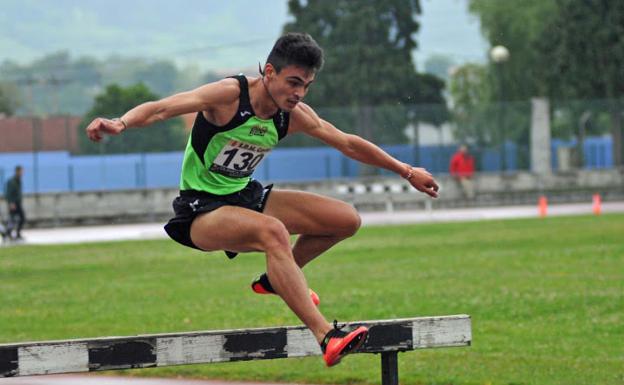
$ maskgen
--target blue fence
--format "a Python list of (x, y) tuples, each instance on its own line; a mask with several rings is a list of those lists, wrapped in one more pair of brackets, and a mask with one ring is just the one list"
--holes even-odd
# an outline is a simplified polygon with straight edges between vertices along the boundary
[[(73, 156), (66, 152), (39, 152), (35, 153), (0, 153), (0, 183), (4, 184), (12, 174), (15, 165), (23, 165), (25, 174), (23, 180), (25, 193), (42, 192), (87, 191), (177, 187), (183, 152), (88, 156)], [(275, 149), (271, 154), (257, 169), (254, 176), (262, 181), (306, 181), (358, 177), (361, 171), (359, 163), (345, 157), (336, 150), (328, 147)], [(447, 172), (450, 159), (457, 146), (422, 146), (418, 148), (407, 145), (383, 146), (386, 151), (399, 160), (426, 168), (435, 174)], [(584, 159), (586, 169), (613, 167), (611, 139), (607, 137), (588, 138), (584, 143)], [(480, 162), (477, 166), (479, 171), (500, 171), (502, 162), (500, 149), (484, 149), (479, 154)], [(507, 143), (505, 148), (506, 170), (513, 171), (518, 169), (516, 158), (520, 150), (512, 143)], [(552, 140), (552, 166), (556, 169), (559, 164), (556, 155), (558, 147), (575, 147), (575, 141)], [(381, 171), (382, 175), (390, 175), (388, 171)]]
[[(612, 139), (609, 135), (602, 137), (588, 137), (583, 142), (583, 157), (584, 167), (588, 169), (612, 168), (614, 164), (612, 148), (613, 150)], [(577, 139), (565, 141), (554, 139), (551, 144), (552, 151), (551, 156), (551, 162), (554, 168), (558, 168), (557, 148), (565, 148), (576, 149), (578, 145)]]

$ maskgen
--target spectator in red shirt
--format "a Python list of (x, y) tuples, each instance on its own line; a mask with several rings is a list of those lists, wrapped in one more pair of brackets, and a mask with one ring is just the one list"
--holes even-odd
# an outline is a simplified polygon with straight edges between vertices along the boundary
[(465, 198), (469, 199), (473, 199), (475, 195), (473, 182), (472, 178), (475, 170), (473, 156), (469, 154), (468, 150), (466, 145), (461, 145), (451, 159), (449, 169), (451, 175), (458, 183)]

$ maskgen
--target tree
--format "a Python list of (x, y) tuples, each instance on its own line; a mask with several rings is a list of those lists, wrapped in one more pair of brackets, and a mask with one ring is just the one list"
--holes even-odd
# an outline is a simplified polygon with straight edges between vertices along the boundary
[(128, 110), (141, 103), (158, 99), (157, 95), (153, 93), (143, 84), (136, 85), (124, 88), (117, 85), (109, 85), (103, 94), (96, 96), (94, 105), (84, 118), (79, 129), (80, 147), (81, 153), (118, 153), (141, 152), (178, 151), (184, 147), (185, 141), (185, 136), (183, 128), (183, 122), (179, 119), (168, 120), (154, 124), (147, 129), (131, 130), (124, 132), (123, 137), (106, 137), (104, 141), (100, 143), (91, 142), (81, 131), (96, 117), (105, 117), (112, 118), (120, 116)]
[(436, 76), (440, 78), (445, 80), (445, 81), (449, 79), (449, 70), (451, 70), (455, 64), (454, 60), (450, 56), (438, 54), (430, 55), (424, 62), (425, 72)]
[(135, 73), (133, 80), (136, 82), (140, 82), (145, 84), (157, 93), (163, 95), (169, 95), (175, 92), (175, 85), (178, 75), (178, 71), (176, 67), (172, 62), (162, 60), (156, 62), (147, 64), (138, 68)]
[(95, 60), (87, 58), (81, 58), (74, 61), (67, 52), (57, 52), (42, 56), (29, 64), (22, 65), (9, 61), (4, 61), (0, 67), (0, 78), (12, 83), (19, 87), (23, 96), (23, 103), (15, 114), (30, 115), (63, 114), (67, 113), (82, 114), (87, 110), (94, 94), (93, 90), (100, 84), (100, 76)]
[(12, 116), (20, 104), (20, 100), (19, 93), (15, 85), (8, 83), (4, 83), (0, 82), (0, 117), (5, 116)]
[(202, 84), (214, 82), (219, 80), (222, 79), (222, 76), (212, 71), (207, 71), (202, 75), (200, 79), (201, 79), (200, 83)]
[(449, 87), (452, 103), (452, 115), (457, 127), (455, 135), (459, 142), (475, 144), (479, 147), (492, 142), (496, 136), (494, 132), (496, 128), (492, 126), (492, 107), (491, 103), (493, 90), (489, 87), (487, 69), (484, 65), (473, 64), (466, 64), (455, 69), (452, 74)]
[[(421, 11), (419, 0), (371, 0), (366, 2), (322, 0), (318, 1), (288, 0), (289, 11), (295, 20), (285, 25), (284, 31), (306, 31), (324, 48), (326, 61), (324, 70), (319, 74), (306, 101), (319, 108), (319, 112), (332, 120), (340, 128), (349, 132), (357, 132), (364, 137), (387, 143), (399, 143), (408, 141), (403, 131), (408, 123), (424, 120), (438, 124), (448, 118), (442, 93), (443, 81), (431, 75), (418, 75), (410, 53), (418, 46), (413, 36), (418, 30), (419, 26), (415, 18)], [(417, 114), (414, 105), (421, 103), (438, 105), (439, 112), (424, 116)]]
[[(538, 75), (541, 67), (549, 65), (536, 49), (542, 38), (545, 30), (555, 15), (556, 9), (554, 1), (532, 0), (518, 0), (513, 2), (484, 0), (470, 0), (469, 10), (479, 17), (483, 34), (493, 47), (500, 45), (505, 46), (511, 54), (509, 59), (501, 67), (503, 87), (505, 91), (502, 97), (505, 101), (512, 100), (526, 101), (535, 96), (541, 96), (546, 93)], [(488, 70), (491, 74), (492, 81), (496, 81), (494, 63), (488, 63)]]
[[(473, 64), (469, 63), (456, 68), (452, 73), (449, 89), (450, 89), (452, 118), (455, 123), (455, 137), (459, 140), (476, 146), (477, 153), (486, 148), (500, 148), (500, 157), (504, 156), (503, 143), (511, 142), (520, 146), (520, 150), (516, 154), (517, 166), (522, 167), (528, 167), (530, 161), (528, 155), (529, 132), (531, 113), (529, 101), (500, 101), (499, 85), (489, 72), (490, 68), (486, 65)], [(505, 165), (501, 160), (501, 165)]]
[[(556, 0), (556, 16), (553, 21), (543, 32), (538, 51), (550, 65), (543, 67), (541, 78), (546, 86), (547, 93), (550, 97), (605, 99), (604, 105), (611, 118), (611, 132), (613, 139), (613, 146), (614, 161), (616, 165), (624, 165), (622, 117), (624, 90), (624, 27), (624, 2), (597, 0)], [(597, 113), (595, 108), (589, 106), (583, 112)]]
[(197, 69), (187, 68), (180, 72), (173, 62), (163, 60), (154, 62), (146, 59), (112, 56), (101, 61), (90, 57), (72, 58), (68, 52), (62, 51), (45, 55), (28, 64), (20, 64), (7, 60), (0, 64), (0, 80), (14, 84), (21, 90), (23, 102), (14, 114), (29, 115), (69, 114), (82, 115), (92, 106), (94, 96), (103, 91), (105, 85), (112, 84), (127, 86), (143, 82), (158, 95), (168, 95), (178, 91), (186, 90), (200, 86), (203, 74)]
[(470, 10), (479, 16), (484, 34), (492, 45), (505, 45), (511, 53), (511, 59), (501, 67), (503, 95), (503, 100), (526, 100), (535, 96), (547, 96), (552, 99), (553, 119), (553, 135), (561, 137), (578, 136), (580, 148), (584, 134), (599, 134), (610, 130), (603, 123), (610, 118), (610, 128), (614, 145), (613, 151), (615, 163), (620, 166), (624, 161), (622, 118), (622, 97), (624, 93), (624, 77), (621, 70), (624, 64), (624, 40), (622, 30), (624, 23), (624, 3), (604, 0), (557, 0), (553, 1), (523, 0), (514, 3), (485, 0), (470, 0)]
[[(481, 90), (469, 91), (470, 94), (481, 94), (484, 98), (480, 100), (478, 107), (473, 106), (469, 108), (477, 114), (472, 117), (473, 124), (479, 124), (483, 132), (475, 141), (484, 140), (486, 145), (500, 147), (502, 156), (506, 155), (503, 143), (512, 142), (520, 146), (521, 150), (517, 153), (520, 167), (527, 167), (529, 162), (528, 155), (531, 116), (529, 102), (532, 97), (545, 95), (545, 86), (539, 78), (540, 69), (550, 64), (536, 51), (544, 30), (555, 14), (555, 7), (553, 1), (531, 0), (518, 0), (513, 2), (483, 0), (469, 0), (469, 10), (479, 17), (483, 34), (493, 47), (501, 45), (508, 49), (510, 57), (500, 64), (489, 60), (482, 69), (480, 83), (460, 83), (461, 86), (469, 85)], [(454, 103), (455, 107), (460, 107), (460, 103)]]

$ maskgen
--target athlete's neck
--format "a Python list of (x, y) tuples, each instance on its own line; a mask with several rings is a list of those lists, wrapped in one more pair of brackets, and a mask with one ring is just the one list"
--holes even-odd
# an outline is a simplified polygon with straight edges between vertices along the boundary
[(255, 114), (262, 119), (267, 119), (275, 115), (279, 108), (277, 104), (269, 92), (264, 83), (262, 77), (249, 81), (249, 87), (250, 101)]

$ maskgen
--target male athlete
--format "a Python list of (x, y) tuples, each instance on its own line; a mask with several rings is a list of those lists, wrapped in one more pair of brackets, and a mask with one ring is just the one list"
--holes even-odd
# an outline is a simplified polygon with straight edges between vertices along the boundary
[[(89, 138), (97, 142), (106, 134), (119, 134), (130, 127), (140, 127), (183, 114), (198, 112), (185, 152), (180, 183), (180, 194), (173, 202), (175, 217), (164, 227), (171, 238), (184, 245), (206, 251), (225, 250), (230, 259), (240, 252), (262, 251), (266, 254), (267, 271), (252, 283), (252, 290), (262, 294), (273, 293), (279, 295), (291, 309), (312, 332), (321, 346), (326, 364), (332, 366), (340, 362), (341, 358), (359, 348), (369, 332), (364, 326), (347, 332), (329, 324), (317, 308), (319, 297), (309, 289), (301, 268), (338, 242), (353, 235), (360, 227), (360, 219), (353, 207), (341, 201), (306, 192), (272, 189), (252, 179), (251, 175), (260, 162), (283, 137), (297, 133), (303, 133), (319, 139), (353, 159), (390, 170), (402, 176), (415, 188), (436, 198), (438, 187), (432, 176), (425, 169), (412, 167), (395, 159), (375, 145), (357, 136), (344, 133), (320, 117), (302, 100), (323, 64), (323, 51), (308, 34), (288, 33), (277, 40), (259, 77), (234, 76), (156, 101), (141, 104), (115, 119), (96, 118), (86, 129)], [(290, 233), (299, 235), (294, 245), (290, 245)]]

